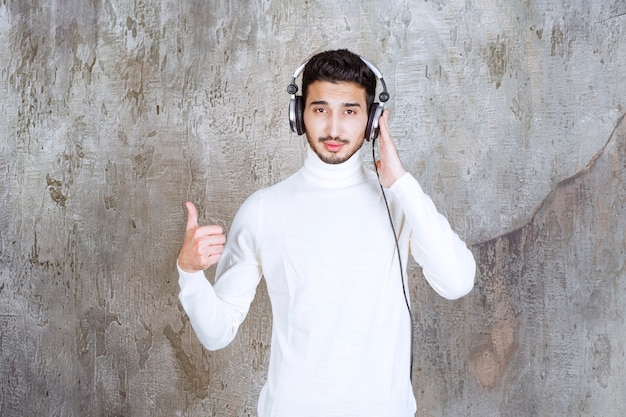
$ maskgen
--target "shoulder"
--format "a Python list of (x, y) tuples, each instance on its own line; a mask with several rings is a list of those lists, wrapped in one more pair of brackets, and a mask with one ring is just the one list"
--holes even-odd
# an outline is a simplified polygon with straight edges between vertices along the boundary
[(300, 187), (301, 180), (301, 176), (298, 171), (287, 178), (273, 185), (259, 189), (251, 194), (244, 202), (240, 208), (240, 211), (260, 210), (264, 205), (271, 204), (276, 201), (280, 201), (281, 198), (288, 197)]

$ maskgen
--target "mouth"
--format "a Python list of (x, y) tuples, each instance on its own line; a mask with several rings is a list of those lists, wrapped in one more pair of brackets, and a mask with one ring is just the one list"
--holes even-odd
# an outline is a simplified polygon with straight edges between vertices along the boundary
[(348, 141), (342, 139), (334, 138), (325, 138), (320, 140), (323, 144), (325, 146), (326, 150), (330, 152), (335, 153), (340, 151), (344, 145), (348, 144)]
[(324, 145), (327, 150), (334, 153), (338, 152), (344, 145), (343, 143), (329, 142), (324, 142)]

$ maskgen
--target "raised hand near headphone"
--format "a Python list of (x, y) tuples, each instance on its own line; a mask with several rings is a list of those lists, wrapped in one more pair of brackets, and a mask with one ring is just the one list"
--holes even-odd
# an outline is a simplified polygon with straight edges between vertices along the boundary
[(191, 273), (203, 270), (218, 262), (221, 257), (226, 239), (221, 226), (217, 225), (198, 226), (198, 217), (196, 207), (190, 202), (186, 202), (188, 216), (183, 244), (178, 256), (178, 264), (181, 269), (186, 272)]
[(405, 174), (406, 172), (399, 157), (397, 149), (390, 135), (388, 122), (389, 116), (388, 110), (384, 110), (382, 115), (379, 119), (379, 125), (380, 129), (379, 138), (379, 151), (380, 159), (376, 163), (379, 174), (381, 184), (386, 188), (391, 187), (395, 181)]

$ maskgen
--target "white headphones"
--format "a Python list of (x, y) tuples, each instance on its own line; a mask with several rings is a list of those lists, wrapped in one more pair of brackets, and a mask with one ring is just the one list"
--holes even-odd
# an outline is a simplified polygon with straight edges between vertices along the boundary
[[(359, 57), (375, 75), (379, 80), (383, 90), (379, 95), (380, 102), (373, 102), (369, 109), (367, 126), (365, 132), (365, 139), (368, 141), (375, 140), (379, 133), (379, 119), (384, 109), (386, 103), (390, 97), (384, 80), (381, 72), (371, 63), (362, 57)], [(305, 130), (303, 113), (305, 104), (302, 95), (296, 95), (298, 89), (296, 82), (296, 78), (303, 72), (308, 60), (299, 66), (293, 74), (291, 83), (288, 85), (287, 90), (291, 97), (289, 105), (289, 120), (291, 130), (299, 135), (305, 134)]]

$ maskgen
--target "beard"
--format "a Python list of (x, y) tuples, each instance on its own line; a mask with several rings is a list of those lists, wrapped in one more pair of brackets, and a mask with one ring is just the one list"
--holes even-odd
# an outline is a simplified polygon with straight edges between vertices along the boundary
[(343, 144), (342, 150), (349, 147), (351, 142), (345, 139), (329, 137), (331, 136), (319, 138), (315, 141), (307, 134), (307, 141), (314, 152), (324, 163), (331, 164), (340, 164), (351, 158), (360, 148), (360, 146), (356, 146), (351, 149), (347, 149), (347, 153), (335, 153), (327, 151), (324, 147), (324, 142), (332, 140)]

